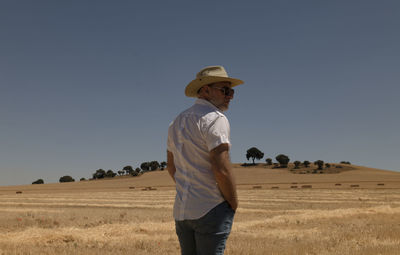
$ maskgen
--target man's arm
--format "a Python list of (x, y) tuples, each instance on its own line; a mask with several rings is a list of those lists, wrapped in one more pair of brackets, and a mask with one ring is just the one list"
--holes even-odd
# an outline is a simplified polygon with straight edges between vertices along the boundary
[(233, 210), (237, 211), (236, 210), (238, 206), (238, 201), (236, 189), (236, 184), (235, 179), (233, 174), (230, 160), (229, 155), (229, 145), (225, 143), (218, 146), (212, 150), (210, 152), (211, 168), (213, 172), (220, 190), (223, 196), (231, 206)]
[(176, 182), (175, 179), (174, 174), (175, 176), (176, 168), (174, 162), (174, 158), (172, 153), (169, 151), (167, 151), (167, 168), (170, 175), (174, 181), (175, 182)]

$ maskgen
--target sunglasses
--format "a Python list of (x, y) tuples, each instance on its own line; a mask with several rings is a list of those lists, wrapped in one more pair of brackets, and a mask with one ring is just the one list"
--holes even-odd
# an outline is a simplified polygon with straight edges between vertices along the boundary
[(209, 87), (217, 89), (224, 92), (222, 93), (226, 96), (233, 96), (234, 94), (234, 89), (233, 89), (229, 87), (215, 87), (211, 86)]

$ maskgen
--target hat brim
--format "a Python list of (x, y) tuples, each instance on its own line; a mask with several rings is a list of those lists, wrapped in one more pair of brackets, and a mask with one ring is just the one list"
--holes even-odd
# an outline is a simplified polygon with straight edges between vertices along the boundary
[(235, 87), (236, 86), (244, 83), (243, 81), (238, 79), (226, 77), (211, 76), (207, 76), (205, 77), (199, 78), (192, 81), (186, 86), (185, 91), (185, 95), (188, 97), (193, 97), (197, 98), (198, 96), (197, 91), (202, 87), (206, 85), (218, 82), (229, 82), (231, 83), (231, 87)]

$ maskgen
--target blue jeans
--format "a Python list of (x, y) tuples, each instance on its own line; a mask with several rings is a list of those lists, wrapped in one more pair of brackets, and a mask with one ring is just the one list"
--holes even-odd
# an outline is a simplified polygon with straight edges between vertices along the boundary
[(202, 217), (198, 219), (192, 220), (175, 221), (177, 235), (180, 243), (182, 255), (220, 255), (224, 254), (226, 241), (230, 233), (235, 212), (226, 201), (224, 201), (215, 207)]

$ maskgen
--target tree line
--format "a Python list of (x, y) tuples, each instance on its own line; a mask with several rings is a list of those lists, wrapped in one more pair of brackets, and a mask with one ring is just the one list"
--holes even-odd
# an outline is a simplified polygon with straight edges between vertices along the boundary
[[(163, 170), (166, 168), (167, 163), (164, 161), (160, 162), (156, 161), (142, 162), (139, 167), (134, 168), (130, 165), (128, 165), (119, 170), (115, 172), (111, 169), (107, 170), (99, 169), (94, 172), (89, 180), (92, 180), (108, 178), (113, 178), (116, 176), (131, 176), (135, 177), (143, 174), (150, 171)], [(274, 164), (272, 158), (266, 158), (265, 161), (267, 165), (274, 165), (274, 168), (287, 168), (291, 158), (284, 154), (280, 154), (275, 157), (275, 160), (278, 162)], [(256, 165), (255, 160), (260, 160), (264, 158), (264, 153), (255, 147), (252, 147), (246, 151), (246, 156), (247, 160), (252, 160), (252, 165)], [(303, 162), (297, 160), (293, 162), (294, 166), (294, 169), (299, 169), (302, 164), (306, 168), (310, 166), (311, 162), (305, 159)], [(325, 168), (329, 168), (332, 166), (328, 163), (326, 163), (322, 160), (318, 160), (313, 162), (315, 166), (318, 166), (317, 170), (322, 170), (325, 166)], [(76, 180), (68, 175), (60, 177), (59, 182), (73, 182)], [(44, 183), (43, 179), (39, 179), (31, 183), (34, 184), (42, 184)], [(340, 164), (352, 164), (348, 161), (341, 161)], [(87, 178), (81, 178), (80, 181), (85, 181)]]
[[(267, 165), (272, 165), (274, 164), (274, 167), (278, 168), (287, 168), (290, 161), (290, 159), (287, 155), (283, 154), (278, 154), (275, 158), (278, 163), (274, 163), (272, 159), (267, 157), (265, 161)], [(264, 153), (257, 148), (256, 147), (252, 147), (246, 151), (246, 156), (247, 160), (252, 160), (252, 164), (256, 166), (255, 160), (260, 160), (264, 157)], [(332, 164), (326, 163), (322, 160), (315, 160), (317, 161), (313, 161), (314, 165), (318, 166), (317, 170), (323, 170), (323, 167), (330, 168)], [(305, 160), (302, 162), (297, 160), (293, 162), (294, 166), (294, 169), (299, 169), (302, 164), (306, 168), (310, 166), (311, 162), (307, 160)], [(342, 161), (339, 163), (344, 164), (352, 164), (348, 161)]]
[[(115, 172), (110, 169), (106, 171), (102, 169), (99, 169), (94, 172), (89, 180), (92, 180), (108, 178), (113, 178), (116, 176), (132, 176), (134, 177), (139, 176), (147, 172), (159, 170), (162, 171), (166, 168), (167, 163), (164, 161), (160, 162), (156, 161), (152, 161), (146, 162), (141, 163), (139, 167), (134, 168), (130, 165), (128, 165), (119, 170)], [(74, 178), (68, 175), (66, 175), (59, 178), (59, 183), (68, 182), (75, 182)], [(43, 179), (39, 179), (31, 183), (34, 184), (44, 184)], [(88, 179), (85, 178), (81, 178), (80, 181), (84, 181)]]

